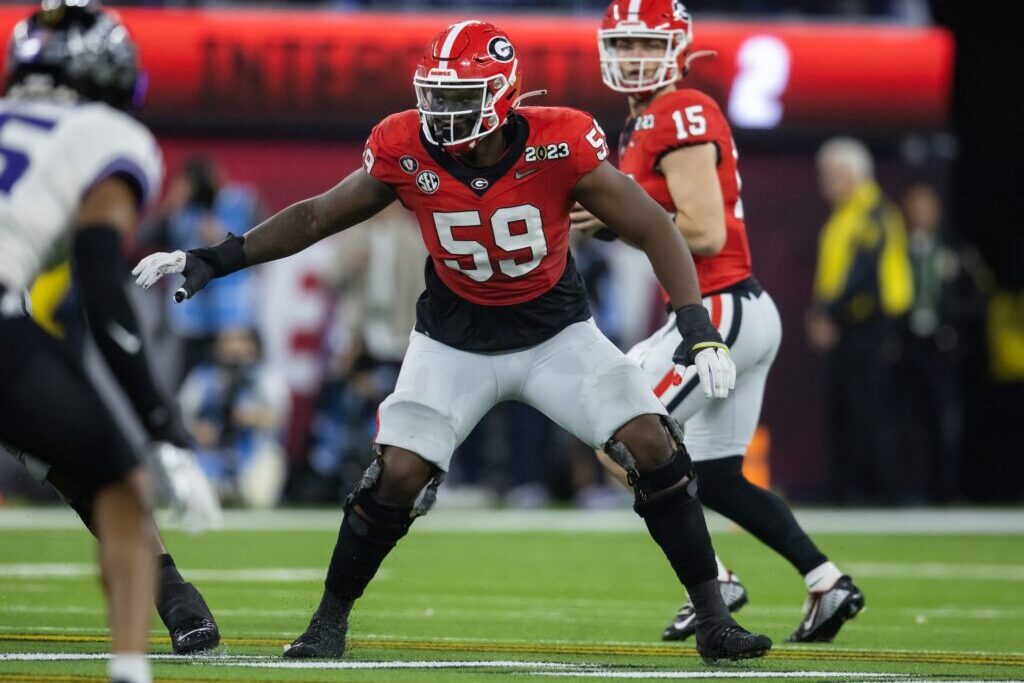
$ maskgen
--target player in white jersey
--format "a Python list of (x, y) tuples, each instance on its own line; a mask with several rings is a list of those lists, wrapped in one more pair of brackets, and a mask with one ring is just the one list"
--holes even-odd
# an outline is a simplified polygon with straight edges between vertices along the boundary
[(127, 267), (121, 249), (122, 236), (134, 228), (140, 211), (161, 182), (162, 164), (157, 144), (147, 129), (123, 112), (135, 100), (138, 77), (137, 51), (124, 26), (93, 3), (46, 0), (42, 8), (16, 26), (9, 46), (7, 95), (0, 101), (0, 406), (0, 440), (32, 455), (69, 480), (87, 501), (83, 517), (100, 539), (100, 565), (108, 601), (114, 655), (109, 666), (111, 680), (149, 683), (151, 676), (145, 654), (159, 547), (150, 510), (150, 484), (136, 457), (85, 374), (77, 356), (33, 322), (21, 305), (21, 294), (55, 254), (70, 251), (87, 318), (97, 346), (150, 433), (173, 439), (178, 425), (152, 380), (145, 360), (139, 328), (123, 287)]

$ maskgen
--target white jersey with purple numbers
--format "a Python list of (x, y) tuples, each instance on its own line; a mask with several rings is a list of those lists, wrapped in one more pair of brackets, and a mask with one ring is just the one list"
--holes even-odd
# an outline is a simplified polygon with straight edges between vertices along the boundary
[(147, 128), (126, 114), (101, 103), (64, 104), (6, 98), (0, 100), (0, 284), (13, 291), (28, 287), (44, 266), (67, 233), (82, 198), (90, 188), (106, 178), (117, 176), (130, 183), (142, 207), (159, 188), (163, 170), (161, 154), (154, 138)]

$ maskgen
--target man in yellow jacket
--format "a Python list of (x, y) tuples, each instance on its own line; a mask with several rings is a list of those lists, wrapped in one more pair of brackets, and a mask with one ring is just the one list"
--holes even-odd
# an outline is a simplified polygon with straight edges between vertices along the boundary
[(851, 138), (834, 138), (823, 144), (816, 157), (822, 193), (834, 209), (821, 231), (814, 287), (814, 304), (808, 316), (808, 338), (813, 347), (829, 356), (830, 427), (833, 493), (842, 503), (895, 502), (899, 496), (898, 405), (892, 384), (892, 366), (898, 352), (898, 319), (908, 311), (914, 294), (904, 223), (897, 207), (886, 198), (874, 179), (873, 159), (865, 145)]

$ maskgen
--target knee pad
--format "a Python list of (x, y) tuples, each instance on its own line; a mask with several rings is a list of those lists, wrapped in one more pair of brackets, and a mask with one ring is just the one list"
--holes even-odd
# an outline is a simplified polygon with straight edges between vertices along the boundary
[(691, 500), (696, 494), (696, 482), (691, 459), (683, 444), (682, 431), (673, 419), (666, 415), (660, 416), (663, 425), (675, 444), (675, 449), (667, 461), (641, 474), (637, 469), (635, 458), (624, 443), (609, 439), (604, 448), (605, 452), (627, 472), (627, 480), (634, 491), (635, 497), (634, 509), (642, 516), (664, 507), (663, 499), (677, 499), (682, 496)]
[(350, 530), (355, 535), (374, 545), (393, 547), (407, 533), (415, 518), (413, 506), (395, 506), (378, 501), (370, 490), (355, 492), (348, 499), (342, 525)]
[[(378, 455), (364, 473), (362, 477), (346, 500), (344, 507), (346, 514), (342, 523), (349, 526), (355, 534), (373, 542), (389, 545), (393, 545), (406, 534), (413, 521), (418, 517), (426, 514), (436, 501), (437, 491), (445, 476), (444, 471), (438, 471), (420, 494), (415, 504), (407, 506), (386, 504), (378, 500), (374, 494), (384, 469), (384, 463), (378, 447)], [(359, 511), (353, 510), (358, 505)]]

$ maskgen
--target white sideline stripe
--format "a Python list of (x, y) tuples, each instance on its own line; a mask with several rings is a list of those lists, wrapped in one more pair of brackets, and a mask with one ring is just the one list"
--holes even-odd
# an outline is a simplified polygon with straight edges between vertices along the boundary
[[(986, 509), (852, 509), (834, 510), (812, 509), (795, 511), (798, 520), (808, 533), (893, 534), (947, 534), (1024, 535), (1024, 507)], [(642, 520), (629, 509), (599, 510), (504, 510), (482, 509), (455, 509), (454, 505), (446, 508), (443, 492), (438, 507), (416, 524), (416, 533), (488, 532), (495, 533), (536, 532), (540, 531), (585, 533), (612, 532), (647, 533)], [(286, 509), (262, 511), (228, 510), (224, 513), (224, 531), (337, 531), (342, 515), (340, 505), (334, 508), (317, 510), (296, 510)], [(83, 529), (80, 520), (69, 508), (63, 507), (0, 508), (0, 529)], [(713, 533), (736, 531), (736, 525), (709, 511), (705, 516)], [(173, 516), (162, 514), (158, 517), (165, 528), (174, 528)]]
[[(319, 582), (324, 580), (326, 568), (250, 568), (248, 569), (188, 569), (189, 580), (213, 582), (288, 583), (295, 582)], [(94, 564), (78, 563), (14, 563), (12, 564), (0, 564), (0, 578), (59, 579), (74, 579), (95, 576), (98, 571)]]
[(914, 563), (844, 562), (844, 570), (854, 575), (875, 578), (901, 578), (910, 580), (931, 579), (950, 579), (1024, 581), (1024, 565), (938, 563), (930, 562)]
[[(901, 674), (881, 673), (812, 671), (763, 672), (755, 671), (684, 671), (650, 670), (624, 671), (587, 664), (506, 660), (430, 661), (289, 661), (276, 658), (214, 655), (183, 658), (177, 655), (147, 655), (150, 660), (171, 661), (218, 666), (286, 670), (399, 670), (490, 669), (531, 670), (532, 675), (618, 678), (633, 679), (685, 679), (696, 680), (719, 679), (810, 679), (907, 680), (907, 676)], [(109, 658), (109, 654), (91, 653), (14, 653), (0, 655), (0, 662), (37, 662), (102, 661)]]

